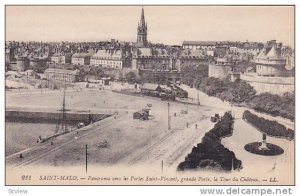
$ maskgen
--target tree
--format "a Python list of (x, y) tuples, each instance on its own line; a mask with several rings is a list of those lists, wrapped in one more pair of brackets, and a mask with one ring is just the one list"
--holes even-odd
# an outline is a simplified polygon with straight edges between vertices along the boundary
[(119, 77), (120, 80), (123, 80), (124, 78), (123, 74), (124, 73), (120, 72), (118, 77)]
[(247, 103), (247, 105), (255, 110), (262, 112), (269, 113), (269, 114), (277, 116), (277, 115), (294, 120), (295, 116), (295, 98), (294, 94), (290, 93), (287, 93), (282, 96), (270, 94), (271, 93), (264, 93), (254, 97), (250, 100)]
[(105, 75), (105, 74), (103, 70), (97, 67), (95, 71), (97, 78), (99, 79), (106, 76)]
[(125, 77), (128, 82), (136, 83), (135, 82), (137, 81), (137, 77), (135, 73), (133, 72), (129, 72), (125, 74)]
[(182, 82), (190, 86), (194, 85), (197, 86), (202, 82), (200, 81), (204, 78), (207, 78), (208, 74), (208, 66), (206, 65), (197, 65), (199, 66), (193, 65), (188, 65), (183, 67), (182, 66), (181, 74)]

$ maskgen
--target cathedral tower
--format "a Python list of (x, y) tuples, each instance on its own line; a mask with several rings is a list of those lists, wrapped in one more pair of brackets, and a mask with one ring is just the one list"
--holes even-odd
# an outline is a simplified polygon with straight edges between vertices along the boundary
[(140, 47), (146, 47), (148, 45), (147, 40), (147, 22), (146, 24), (144, 14), (144, 10), (142, 7), (142, 11), (140, 21), (138, 25), (137, 34), (137, 45)]

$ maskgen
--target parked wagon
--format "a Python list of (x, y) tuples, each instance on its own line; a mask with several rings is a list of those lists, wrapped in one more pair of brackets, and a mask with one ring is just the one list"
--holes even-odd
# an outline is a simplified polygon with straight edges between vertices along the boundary
[(214, 122), (215, 123), (219, 121), (220, 119), (220, 118), (219, 114), (214, 114), (216, 115), (211, 117), (211, 122)]
[(108, 148), (110, 145), (107, 140), (102, 140), (100, 141), (96, 144), (97, 148)]

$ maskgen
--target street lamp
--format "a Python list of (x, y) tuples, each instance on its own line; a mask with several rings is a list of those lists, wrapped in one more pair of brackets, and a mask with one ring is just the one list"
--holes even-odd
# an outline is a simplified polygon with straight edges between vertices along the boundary
[(185, 103), (186, 107), (186, 112), (188, 115), (188, 103)]
[(168, 101), (168, 130), (171, 130), (171, 124), (170, 119), (171, 121), (170, 117), (171, 119), (170, 114), (170, 104)]
[(199, 99), (199, 90), (197, 88), (197, 108), (199, 109), (200, 102)]

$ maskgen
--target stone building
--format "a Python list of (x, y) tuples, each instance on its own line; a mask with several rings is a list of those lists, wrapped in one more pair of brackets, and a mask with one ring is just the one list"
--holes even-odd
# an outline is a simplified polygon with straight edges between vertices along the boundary
[(217, 42), (215, 41), (183, 41), (182, 47), (183, 49), (198, 50), (214, 50), (216, 46)]
[[(213, 61), (209, 63), (209, 71), (208, 76), (211, 77), (222, 79), (227, 78), (227, 77), (233, 75), (231, 76), (237, 77), (237, 75), (235, 71), (236, 67), (236, 63), (237, 62), (228, 60), (225, 58), (219, 58), (215, 61)], [(235, 77), (234, 80), (236, 79)]]
[(255, 57), (253, 61), (256, 65), (256, 72), (258, 76), (280, 77), (286, 77), (290, 75), (290, 72), (285, 68), (286, 64), (286, 59), (281, 56), (280, 47), (273, 46), (272, 45), (270, 49), (266, 47)]
[(265, 46), (261, 43), (255, 42), (247, 42), (249, 41), (242, 43), (237, 47), (237, 52), (241, 54), (251, 54), (255, 56), (259, 54), (260, 52), (264, 47)]
[(6, 48), (5, 51), (5, 64), (8, 64), (9, 66), (10, 63), (15, 61), (16, 60), (15, 57), (14, 49), (12, 48)]
[(15, 71), (26, 71), (29, 67), (30, 62), (27, 56), (20, 56), (16, 58), (16, 64), (11, 64), (11, 69)]
[(86, 65), (90, 65), (90, 60), (93, 54), (94, 53), (76, 53), (72, 55), (71, 63), (75, 65), (79, 65), (83, 66)]
[(53, 63), (47, 62), (47, 68), (63, 69), (72, 70), (73, 70), (77, 69), (77, 65), (74, 65), (69, 63), (63, 64), (57, 63)]
[(44, 73), (46, 78), (49, 80), (57, 80), (71, 82), (78, 82), (80, 79), (80, 71), (78, 70), (71, 70), (61, 69), (47, 68)]
[(187, 66), (195, 66), (204, 65), (208, 65), (209, 59), (205, 54), (205, 52), (200, 50), (196, 50), (184, 49), (185, 50), (181, 50), (176, 58), (176, 64), (175, 66), (178, 71), (179, 71), (183, 70), (181, 69)]
[(183, 41), (182, 48), (184, 50), (199, 50), (204, 51), (205, 55), (209, 56), (213, 56), (215, 55), (216, 45), (217, 47), (217, 42), (215, 41)]
[(253, 59), (253, 63), (255, 63), (255, 70), (251, 72), (246, 72), (240, 76), (241, 79), (246, 81), (259, 93), (263, 93), (267, 92), (269, 93), (282, 95), (286, 92), (294, 92), (294, 75), (293, 71), (286, 68), (286, 60), (281, 54), (281, 43), (277, 43), (272, 40), (266, 44), (262, 51)]
[(56, 53), (52, 55), (51, 58), (51, 63), (64, 64), (66, 64), (71, 63), (72, 55), (71, 53), (64, 54)]
[(113, 50), (110, 49), (106, 50), (98, 50), (98, 52), (92, 56), (90, 61), (90, 65), (98, 67), (110, 68), (117, 69), (127, 68), (130, 67), (130, 60), (126, 53), (119, 49), (116, 50), (112, 49)]
[(175, 69), (175, 67), (174, 63), (171, 58), (170, 55), (168, 55), (166, 50), (162, 48), (136, 48), (133, 50), (132, 59), (132, 69), (136, 70), (137, 69), (161, 70), (162, 71)]

